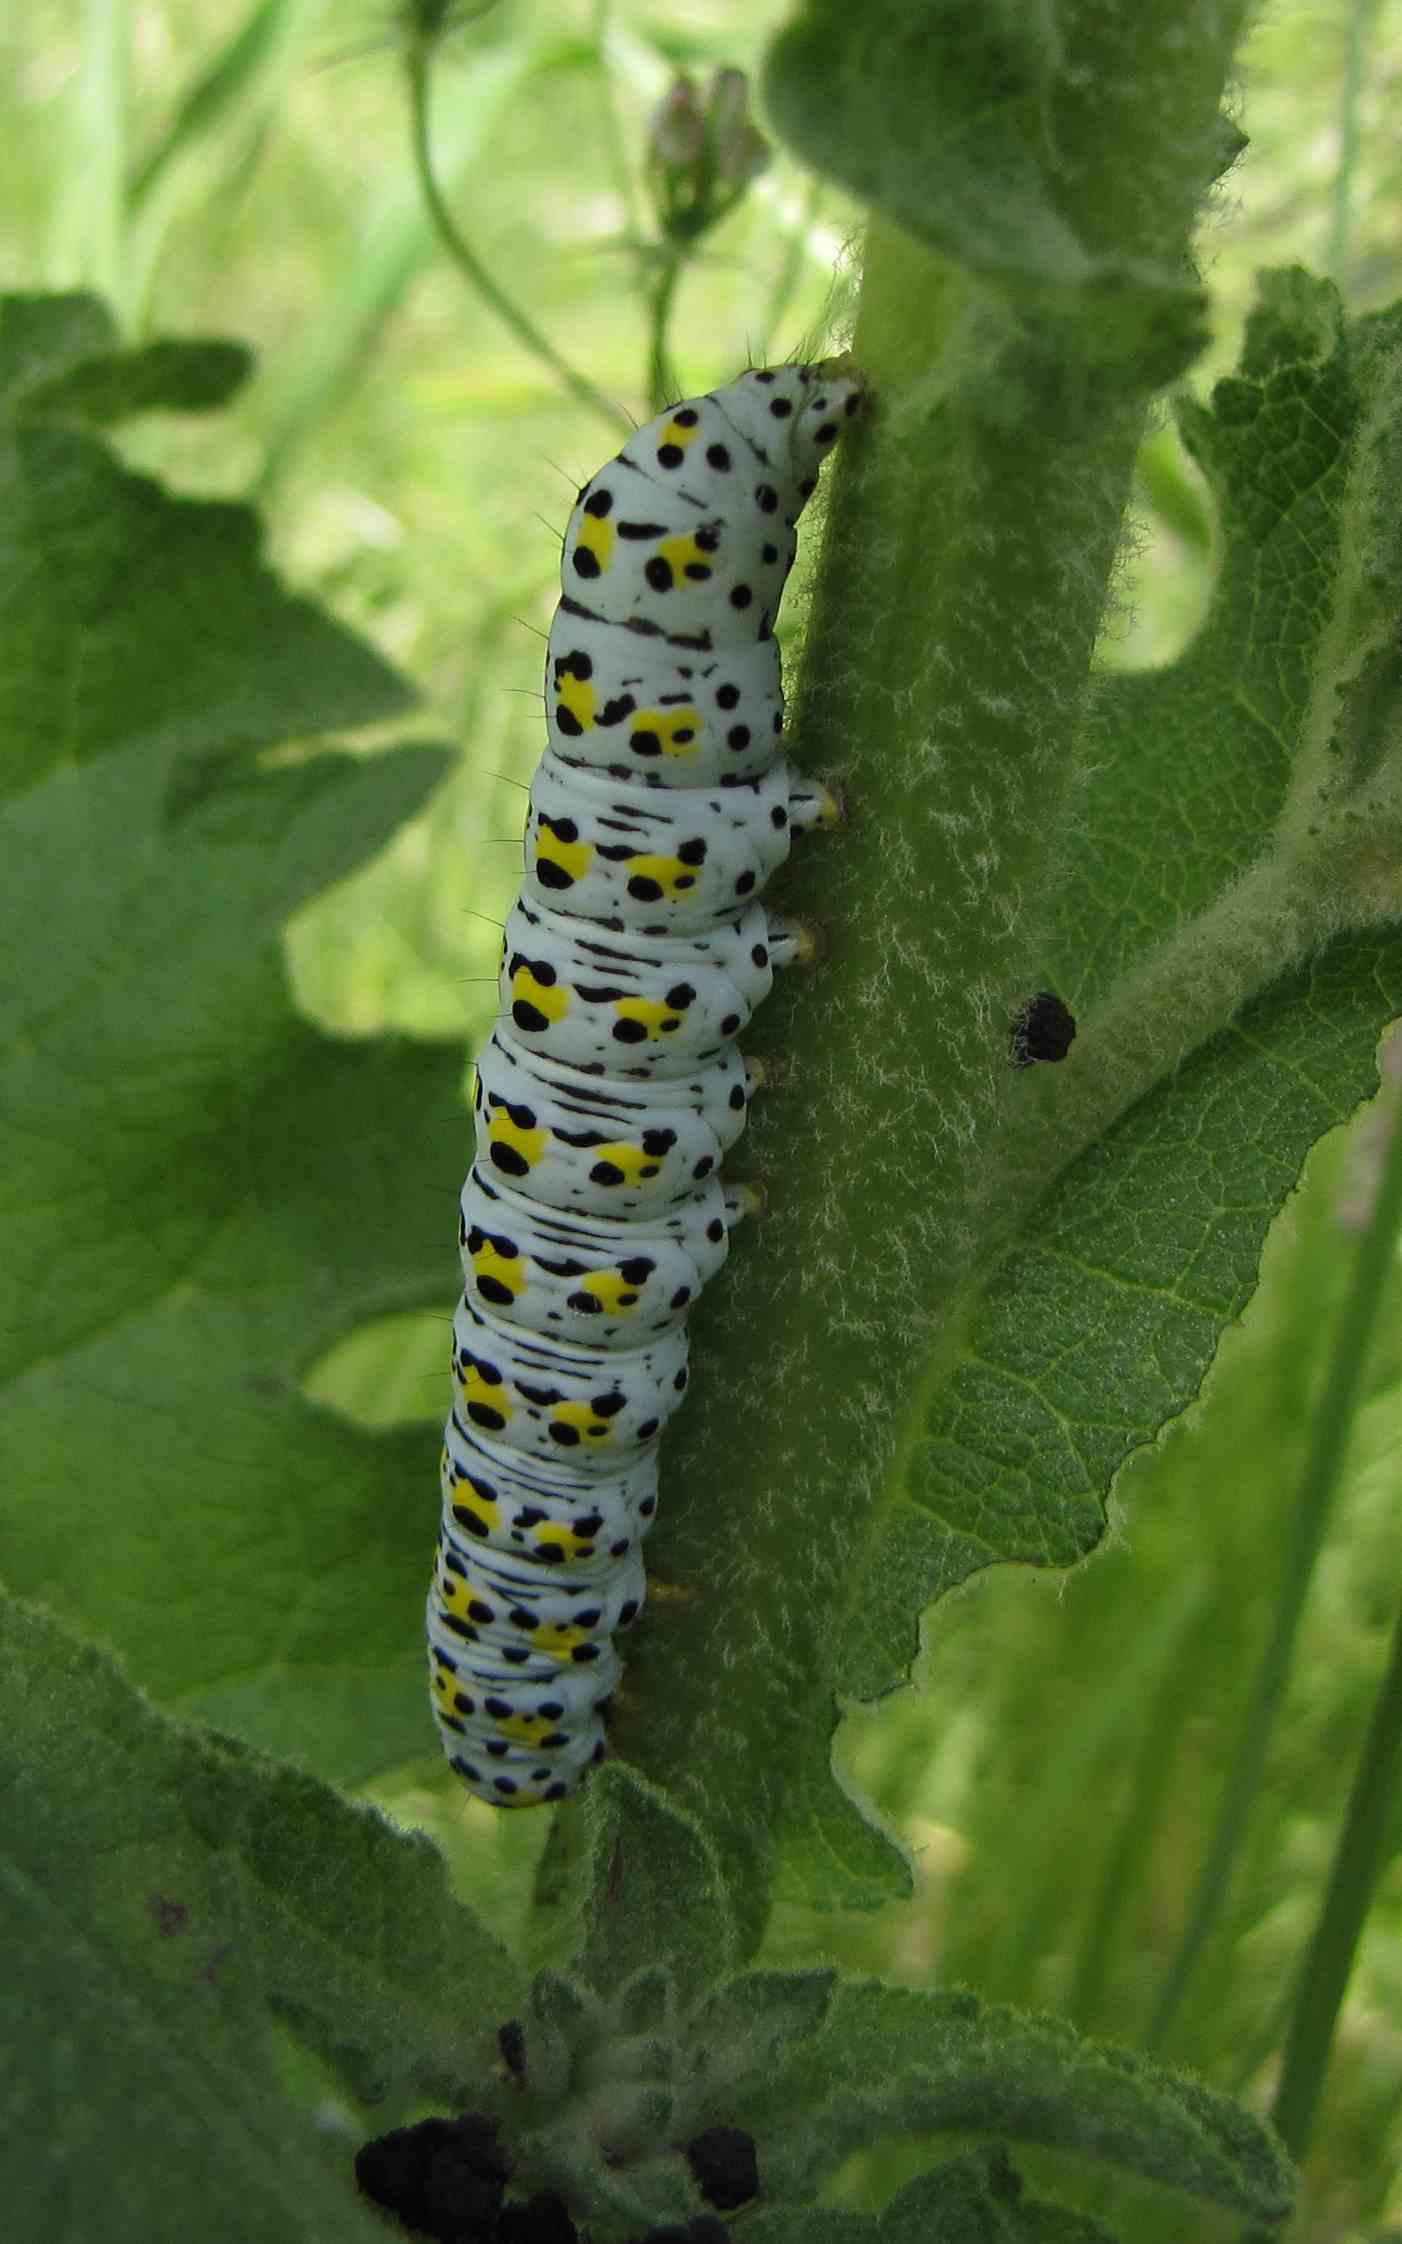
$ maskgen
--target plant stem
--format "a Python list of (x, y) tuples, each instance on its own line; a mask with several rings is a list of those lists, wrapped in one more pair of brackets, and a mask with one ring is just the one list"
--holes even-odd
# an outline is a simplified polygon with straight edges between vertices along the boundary
[(60, 226), (71, 236), (63, 245), (81, 281), (105, 299), (123, 326), (128, 324), (128, 236), (126, 187), (131, 28), (128, 0), (87, 0), (82, 69), (78, 85), (76, 129), (71, 140), (68, 174), (73, 184), (65, 200)]
[[(348, 243), (343, 265), (297, 358), (289, 363), (270, 417), (265, 461), (250, 495), (262, 502), (286, 471), (299, 448), (334, 408), (396, 313), (407, 289), (434, 254), (437, 239), (416, 182), (407, 176), (379, 199), (360, 233)], [(478, 62), (471, 115), (454, 118), (440, 159), (450, 179), (477, 161), (502, 112), (520, 99), (536, 63), (529, 49), (516, 44)]]
[[(1291, 2155), (1300, 2161), (1309, 2143), (1331, 2051), (1336, 2024), (1383, 1858), (1402, 1756), (1402, 1611), (1399, 1607), (1388, 1668), (1376, 1702), (1339, 1839), (1326, 1897), (1293, 1997), (1282, 2074), (1271, 2111), (1272, 2122)], [(1276, 2244), (1277, 2231), (1244, 2230), (1240, 2244)]]
[(1127, 1804), (1103, 1867), (1099, 1891), (1090, 1914), (1067, 2005), (1068, 2014), (1083, 2030), (1095, 2030), (1107, 1977), (1116, 1956), (1116, 1936), (1125, 1905), (1138, 1886), (1137, 1870), (1147, 1856), (1172, 1758), (1169, 1737), (1181, 1723), (1185, 1643), (1190, 1649), (1201, 1644), (1203, 1616), (1210, 1613), (1207, 1582), (1196, 1576), (1178, 1593), (1154, 1653), (1158, 1676), (1146, 1675), (1134, 1696), (1142, 1702), (1144, 1684), (1154, 1683), (1149, 1720), (1145, 1725)]
[(407, 64), (411, 96), (415, 167), (426, 206), (441, 241), (451, 257), (524, 348), (552, 370), (572, 396), (603, 418), (612, 429), (632, 429), (627, 416), (595, 385), (568, 363), (523, 311), (492, 277), (457, 227), (439, 189), (432, 165), (429, 117), (430, 66), (425, 48), (417, 45), (410, 50)]
[(1347, 42), (1339, 118), (1339, 157), (1334, 182), (1325, 268), (1343, 291), (1350, 250), (1353, 187), (1359, 149), (1358, 110), (1363, 84), (1367, 38), (1372, 12), (1372, 0), (1352, 0), (1346, 34)]
[[(1285, 1576), (1272, 1630), (1227, 1783), (1220, 1821), (1179, 1950), (1170, 1968), (1143, 2042), (1150, 2051), (1162, 2046), (1225, 1901), (1241, 1841), (1258, 1794), (1272, 1731), (1283, 1701), (1295, 1641), (1329, 1513), (1345, 1459), (1376, 1320), (1389, 1288), (1402, 1200), (1402, 1129), (1395, 1128), (1371, 1223), (1360, 1241), (1351, 1288), (1338, 1324), (1333, 1353), (1292, 1520)], [(1306, 2045), (1302, 2038), (1299, 2065), (1304, 2067)], [(1312, 2008), (1310, 2019), (1317, 2026), (1321, 2013)]]
[(131, 176), (128, 192), (128, 212), (133, 217), (149, 199), (173, 159), (185, 149), (206, 143), (232, 110), (248, 95), (278, 41), (287, 35), (292, 10), (286, 0), (259, 0), (184, 91), (174, 118)]
[(1402, 1611), (1399, 1607), (1389, 1666), (1376, 1702), (1340, 1835), (1324, 1905), (1304, 1962), (1294, 2000), (1281, 2080), (1272, 2107), (1272, 2121), (1288, 2149), (1299, 2160), (1309, 2141), (1340, 2010), (1380, 1868), (1402, 1754)]
[(682, 268), (682, 260), (679, 254), (670, 251), (665, 254), (665, 260), (653, 295), (650, 326), (649, 371), (649, 396), (652, 413), (660, 412), (669, 400), (677, 394), (667, 350), (667, 333), (671, 309)]
[[(795, 854), (784, 901), (836, 931), (819, 990), (777, 989), (765, 1009), (766, 1046), (802, 1054), (751, 1121), (753, 1158), (770, 1192), (763, 1253), (738, 1252), (716, 1308), (709, 1292), (693, 1311), (699, 1378), (668, 1448), (669, 1493), (651, 1545), (657, 1573), (687, 1593), (647, 1621), (634, 1658), (644, 1687), (610, 1727), (615, 1750), (690, 1815), (712, 1849), (743, 1956), (757, 1947), (769, 1907), (772, 1837), (828, 1708), (839, 1642), (893, 1502), (893, 1470), (981, 1245), (982, 1196), (1006, 1099), (1003, 1072), (989, 1067), (988, 1025), (1030, 988), (1041, 903), (1056, 875), (1056, 810), (1076, 753), (1082, 695), (1144, 419), (1144, 389), (1130, 377), (1087, 422), (1068, 427), (1009, 392), (1009, 418), (987, 409), (1002, 388), (1009, 331), (983, 285), (878, 211), (868, 229), (862, 303), (852, 346), (876, 405), (835, 468), (828, 503), (829, 562), (815, 579), (809, 637), (824, 659), (807, 670), (792, 727), (813, 767), (848, 788), (855, 814), (839, 845)], [(1141, 254), (1176, 272), (1183, 259), (1240, 12), (1201, 0), (1150, 39), (1133, 0), (1072, 7), (1049, 144), (1076, 150), (1074, 175), (1054, 188), (1096, 254)], [(932, 95), (950, 62), (914, 0), (887, 0), (859, 11), (814, 11), (816, 41), (794, 72), (860, 120), (888, 72), (922, 113), (911, 70), (929, 71)], [(582, 1969), (598, 1986), (637, 1966), (634, 1918), (602, 1892), (590, 1903)], [(651, 1827), (625, 1805), (615, 1834), (626, 1863), (646, 1863)]]
[(609, 17), (611, 0), (594, 0), (592, 25), (600, 94), (600, 117), (615, 185), (625, 216), (625, 232), (635, 241), (641, 237), (642, 227), (636, 184), (623, 135), (610, 61)]

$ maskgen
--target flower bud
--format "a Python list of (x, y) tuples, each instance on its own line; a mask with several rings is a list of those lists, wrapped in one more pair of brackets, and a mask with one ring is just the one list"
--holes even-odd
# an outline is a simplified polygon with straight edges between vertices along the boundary
[(648, 171), (663, 234), (675, 242), (695, 240), (729, 212), (754, 177), (767, 166), (771, 155), (767, 143), (748, 117), (749, 85), (744, 71), (730, 68), (716, 70), (703, 96), (686, 73), (679, 73), (654, 115), (648, 146)]

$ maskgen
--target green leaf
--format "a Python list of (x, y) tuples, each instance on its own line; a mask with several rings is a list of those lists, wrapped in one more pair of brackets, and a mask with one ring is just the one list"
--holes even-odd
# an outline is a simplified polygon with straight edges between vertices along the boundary
[(1262, 279), (1260, 300), (1248, 323), (1241, 372), (1216, 384), (1210, 408), (1184, 398), (1177, 413), (1186, 444), (1209, 482), (1218, 513), (1220, 562), (1210, 608), (1199, 633), (1174, 664), (1099, 681), (1091, 706), (1081, 781), (1066, 817), (1064, 867), (1047, 967), (1050, 980), (1077, 1012), (1102, 997), (1133, 964), (1215, 896), (1268, 846), (1290, 786), (1340, 564), (1340, 531), (1361, 407), (1332, 287), (1295, 270)]
[(915, 1886), (910, 1861), (896, 1834), (882, 1830), (869, 1807), (847, 1789), (840, 1773), (833, 1768), (829, 1725), (813, 1725), (806, 1735), (786, 1793), (774, 1885), (774, 1900), (813, 1907), (876, 1909), (889, 1902), (911, 1899)]
[[(1296, 271), (1266, 279), (1239, 373), (1215, 389), (1212, 408), (1182, 407), (1184, 433), (1211, 481), (1221, 516), (1222, 567), (1203, 631), (1168, 668), (1103, 680), (1094, 699), (1082, 780), (1070, 806), (1045, 979), (1078, 1013), (1082, 1036), (1054, 1083), (1028, 1083), (1010, 1135), (1004, 1191), (1017, 1195), (1020, 1165), (1053, 1164), (1061, 1098), (1074, 1102), (1088, 1062), (1093, 1096), (1127, 1063), (1162, 1078), (1061, 1173), (987, 1283), (906, 1457), (901, 1498), (886, 1515), (860, 1600), (844, 1635), (838, 1681), (857, 1696), (879, 1695), (909, 1667), (920, 1606), (989, 1562), (1070, 1565), (1100, 1540), (1110, 1482), (1126, 1458), (1196, 1398), (1222, 1332), (1251, 1297), (1267, 1228), (1295, 1185), (1310, 1148), (1376, 1088), (1376, 1039), (1402, 1007), (1402, 932), (1386, 924), (1332, 935), (1331, 925), (1375, 911), (1366, 889), (1348, 901), (1346, 883), (1368, 867), (1347, 790), (1386, 776), (1376, 724), (1349, 758), (1335, 683), (1402, 612), (1402, 563), (1379, 529), (1354, 631), (1339, 637), (1336, 589), (1375, 502), (1360, 469), (1376, 389), (1388, 400), (1396, 361), (1375, 326), (1362, 341), (1342, 331), (1332, 290)], [(1297, 965), (1298, 927), (1316, 894), (1321, 945)], [(1389, 847), (1376, 810), (1365, 822), (1380, 851)], [(1325, 817), (1336, 817), (1335, 841), (1318, 843)]]
[(405, 687), (378, 658), (308, 604), (288, 597), (261, 563), (254, 517), (243, 507), (173, 501), (146, 478), (128, 474), (81, 431), (22, 421), (0, 432), (0, 496), (4, 507), (0, 586), (6, 653), (0, 676), (0, 796), (17, 793), (86, 761), (129, 748), (140, 762), (130, 785), (151, 785), (152, 760), (249, 750), (397, 714), (409, 701)]
[[(449, 764), (437, 747), (260, 763), (254, 751), (396, 714), (408, 690), (371, 650), (281, 587), (261, 563), (255, 519), (243, 508), (185, 503), (121, 469), (86, 432), (20, 421), (0, 434), (0, 474), (9, 500), (0, 537), (6, 656), (0, 674), (0, 811), (7, 876), (1, 895), (0, 1201), (6, 1237), (0, 1315), (6, 1509), (0, 1564), (15, 1589), (48, 1597), (118, 1652), (153, 1694), (343, 1782), (358, 1783), (432, 1745), (422, 1699), (421, 1604), (435, 1511), (432, 1435), (366, 1434), (301, 1400), (297, 1383), (324, 1350), (372, 1317), (449, 1300), (452, 1246), (439, 1221), (459, 1183), (463, 1121), (457, 1048), (325, 1038), (292, 1012), (279, 932), (291, 911), (370, 857), (423, 802)], [(78, 1523), (92, 1508), (99, 1523), (100, 1565)], [(53, 331), (71, 340), (73, 311)]]
[(241, 344), (222, 340), (180, 341), (168, 338), (124, 349), (106, 307), (95, 297), (79, 292), (67, 296), (11, 295), (0, 298), (0, 419), (42, 419), (104, 425), (152, 410), (206, 411), (223, 405), (251, 373), (253, 355)]
[(0, 406), (7, 415), (23, 408), (26, 393), (63, 379), (74, 366), (117, 350), (120, 341), (116, 325), (102, 300), (86, 291), (63, 294), (12, 293), (0, 297)]
[(859, 198), (978, 272), (1007, 281), (1049, 280), (1075, 287), (1090, 277), (1093, 260), (1054, 204), (1036, 150), (1038, 112), (1050, 59), (1044, 41), (1055, 35), (1045, 15), (969, 0), (942, 0), (918, 11), (887, 3), (855, 13), (827, 4), (812, 5), (771, 47), (765, 82), (766, 99), (779, 129), (811, 166), (843, 181)]
[(764, 2090), (773, 2074), (821, 2031), (829, 2017), (838, 1987), (836, 1972), (828, 1967), (792, 1971), (762, 1970), (745, 1973), (715, 1988), (695, 2010), (689, 2028), (696, 2052), (703, 2053), (706, 2078), (734, 2089)]
[(1076, 2152), (1205, 2198), (1246, 2219), (1274, 2223), (1288, 2215), (1292, 2200), (1292, 2171), (1270, 2133), (1226, 2098), (1136, 2055), (1083, 2041), (1061, 2021), (982, 2004), (973, 1996), (856, 1984), (843, 1987), (821, 2039), (773, 2084), (771, 2110), (751, 2111), (751, 2129), (770, 2144), (765, 2188), (777, 2197), (810, 2195), (847, 2155), (884, 2136), (919, 2137), (957, 2130)]
[(1001, 2149), (966, 2155), (929, 2170), (898, 2191), (880, 2214), (862, 2214), (806, 2206), (758, 2207), (746, 2216), (746, 2229), (762, 2244), (878, 2244), (1115, 2244), (1110, 2232), (1090, 2217), (1024, 2195), (1021, 2178)]
[(618, 1926), (627, 1924), (627, 1949), (637, 1960), (667, 1957), (683, 2000), (694, 1997), (721, 1977), (738, 1958), (735, 1904), (704, 1826), (673, 1798), (631, 1768), (618, 1764), (603, 1767), (586, 1791), (582, 1805), (587, 1847), (583, 1892), (587, 1905), (579, 1967), (603, 1989), (609, 1986), (613, 1958), (618, 1954)]
[[(972, 378), (985, 409), (1012, 422), (1028, 412), (1093, 416), (1101, 391), (1161, 386), (1180, 373), (1207, 341), (1205, 296), (1173, 263), (1157, 266), (1126, 226), (1100, 246), (1106, 215), (1087, 186), (1097, 155), (1071, 79), (1062, 78), (1058, 29), (1052, 11), (956, 0), (918, 8), (893, 0), (852, 10), (829, 0), (811, 0), (806, 12), (773, 43), (766, 76), (767, 99), (779, 129), (808, 164), (838, 179), (874, 211), (1001, 291), (1022, 332), (994, 384), (980, 365)], [(1223, 165), (1229, 145), (1215, 129), (1209, 146), (1181, 151), (1197, 193)], [(1080, 62), (1083, 81), (1103, 65)]]
[(78, 364), (58, 381), (31, 393), (25, 407), (32, 416), (81, 422), (94, 426), (109, 425), (152, 410), (207, 411), (222, 407), (249, 376), (253, 365), (252, 354), (240, 344), (218, 340), (191, 342), (166, 339)]
[(289, 2103), (280, 2083), (276, 2017), (290, 2014), (343, 2070), (398, 2101), (449, 2082), (461, 2093), (490, 2067), (493, 2026), (520, 1994), (510, 1962), (469, 1913), (451, 1902), (434, 1851), (295, 1774), (217, 1741), (181, 1733), (143, 1704), (104, 1655), (76, 1644), (48, 1618), (5, 1599), (0, 1602), (0, 1948), (5, 1958), (0, 2045), (0, 2185), (12, 2233), (35, 2244), (87, 2234), (121, 2244), (186, 2234), (234, 2244), (321, 2244), (382, 2234), (351, 2182), (354, 2135), (326, 2131)]
[(1262, 998), (1074, 1165), (1037, 1211), (1029, 1240), (1003, 1261), (988, 1286), (954, 1372), (931, 1402), (908, 1462), (902, 1497), (888, 1516), (842, 1645), (841, 1685), (857, 1697), (877, 1697), (901, 1678), (916, 1654), (918, 1610), (987, 1564), (1009, 1561), (1064, 1567), (1086, 1556), (1102, 1539), (1109, 1486), (1123, 1462), (1196, 1398), (1224, 1330), (1253, 1293), (1265, 1232), (1296, 1184), (1311, 1146), (1377, 1088), (1376, 1046), (1381, 1027), (1402, 1009), (1402, 934), (1387, 941), (1344, 940)]

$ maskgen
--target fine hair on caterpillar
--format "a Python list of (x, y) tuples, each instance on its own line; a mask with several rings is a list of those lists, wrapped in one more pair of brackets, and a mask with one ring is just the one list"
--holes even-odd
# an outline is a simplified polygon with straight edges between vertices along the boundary
[(432, 1705), (450, 1763), (477, 1796), (520, 1808), (566, 1797), (605, 1755), (607, 1706), (623, 1671), (615, 1640), (636, 1618), (646, 1592), (641, 1545), (658, 1507), (658, 1448), (687, 1387), (687, 1312), (724, 1261), (732, 1227), (761, 1204), (755, 1187), (728, 1185), (720, 1171), (762, 1077), (735, 1044), (781, 967), (816, 955), (814, 930), (769, 912), (761, 899), (798, 831), (837, 823), (837, 800), (782, 756), (783, 700), (774, 620), (820, 465), (863, 398), (860, 377), (847, 359), (748, 370), (722, 389), (672, 407), (637, 432), (580, 490), (563, 541), (561, 599), (549, 631), (546, 667), (547, 746), (529, 791), (523, 883), (503, 929), (499, 1014), (477, 1056), (473, 1153), (458, 1217), (464, 1288), (453, 1323), (454, 1396), (441, 1457), (443, 1512), (427, 1616)]

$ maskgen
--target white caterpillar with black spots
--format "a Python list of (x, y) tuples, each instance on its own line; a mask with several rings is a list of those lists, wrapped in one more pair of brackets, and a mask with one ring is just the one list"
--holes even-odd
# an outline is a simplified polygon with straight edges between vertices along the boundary
[(807, 954), (808, 936), (759, 901), (798, 829), (835, 823), (837, 804), (782, 756), (783, 700), (774, 619), (821, 461), (862, 399), (860, 376), (845, 359), (749, 372), (651, 421), (581, 490), (563, 540), (562, 587), (546, 657), (548, 743), (530, 791), (523, 886), (505, 927), (499, 1020), (476, 1060), (474, 1160), (462, 1192), (459, 1237), (466, 1286), (454, 1320), (454, 1400), (442, 1451), (442, 1523), (427, 1612), (432, 1701), (449, 1761), (479, 1798), (511, 1808), (564, 1798), (605, 1754), (608, 1702), (622, 1671), (614, 1638), (636, 1618), (646, 1589), (640, 1546), (656, 1510), (659, 1441), (687, 1385), (687, 1308), (725, 1260), (729, 1233), (756, 1196), (721, 1179), (721, 1159), (743, 1130), (757, 1074), (735, 1045), (779, 967)]

